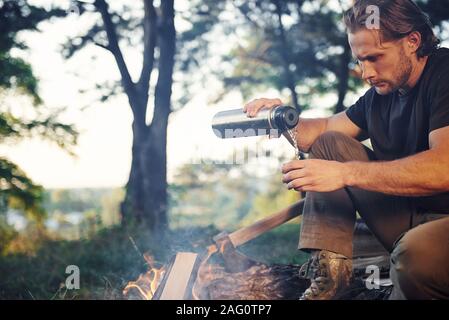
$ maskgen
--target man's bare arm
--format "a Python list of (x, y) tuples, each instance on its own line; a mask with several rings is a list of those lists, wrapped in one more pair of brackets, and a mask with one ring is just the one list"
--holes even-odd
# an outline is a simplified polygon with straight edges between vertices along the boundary
[[(296, 131), (296, 136), (299, 149), (304, 152), (309, 152), (310, 148), (318, 137), (326, 131), (337, 131), (354, 138), (360, 138), (362, 134), (362, 130), (353, 123), (347, 116), (345, 112), (326, 118), (310, 119), (300, 118)], [(246, 104), (243, 109), (249, 117), (254, 117), (261, 109), (270, 109), (283, 104), (280, 99), (267, 99), (263, 98), (254, 100)]]
[(430, 150), (399, 160), (388, 162), (349, 162), (344, 164), (344, 170), (346, 178), (345, 185), (350, 186), (357, 187), (362, 189), (400, 196), (428, 196), (446, 192), (449, 192), (449, 126), (435, 131), (430, 134)]
[(344, 112), (334, 115), (328, 118), (314, 119), (309, 119), (301, 118), (297, 127), (297, 136), (298, 146), (300, 150), (307, 153), (313, 144), (319, 136), (328, 131), (335, 131), (343, 133), (354, 138), (361, 138), (363, 134), (362, 130), (349, 119), (345, 112)]

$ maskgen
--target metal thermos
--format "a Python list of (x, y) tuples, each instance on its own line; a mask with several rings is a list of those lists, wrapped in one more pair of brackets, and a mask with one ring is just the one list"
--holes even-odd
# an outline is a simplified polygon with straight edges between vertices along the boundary
[(270, 135), (279, 137), (283, 133), (291, 129), (295, 128), (299, 120), (299, 114), (296, 109), (288, 106), (279, 106), (274, 108), (261, 110), (254, 118), (249, 118), (246, 113), (243, 112), (243, 109), (238, 109), (219, 112), (213, 117), (212, 126), (214, 132), (216, 136), (223, 139), (244, 137)]

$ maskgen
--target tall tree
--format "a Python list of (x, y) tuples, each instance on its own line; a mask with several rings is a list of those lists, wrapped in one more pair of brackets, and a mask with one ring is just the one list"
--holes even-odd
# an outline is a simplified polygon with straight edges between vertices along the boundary
[[(262, 83), (272, 83), (279, 89), (288, 88), (291, 94), (292, 105), (296, 105), (295, 100), (298, 95), (294, 92), (302, 87), (303, 108), (309, 107), (311, 97), (317, 94), (333, 92), (337, 93), (338, 99), (334, 112), (341, 112), (344, 108), (344, 100), (348, 91), (357, 87), (357, 83), (350, 82), (350, 70), (351, 52), (341, 24), (342, 7), (331, 7), (327, 1), (309, 1), (305, 0), (295, 1), (261, 0), (254, 0), (255, 5), (251, 7), (246, 1), (239, 9), (247, 18), (255, 21), (254, 25), (262, 31), (262, 41), (268, 44), (268, 49), (259, 54), (259, 59), (275, 70), (282, 66), (278, 73), (284, 77), (266, 77)], [(254, 56), (252, 49), (248, 47), (245, 54), (238, 57), (243, 60), (238, 67), (245, 67), (246, 61)], [(260, 14), (265, 15), (264, 19), (257, 19)], [(285, 19), (288, 23), (282, 23)]]
[[(104, 0), (96, 0), (91, 4), (77, 1), (81, 13), (99, 13), (99, 18), (93, 26), (83, 35), (68, 45), (67, 57), (71, 56), (86, 45), (92, 43), (108, 51), (113, 55), (121, 77), (120, 85), (122, 90), (126, 95), (132, 112), (133, 118), (132, 130), (133, 134), (132, 151), (132, 163), (128, 182), (126, 186), (126, 197), (121, 207), (122, 219), (124, 225), (133, 222), (144, 223), (153, 231), (163, 231), (167, 226), (167, 195), (166, 152), (168, 119), (171, 112), (171, 100), (175, 52), (176, 48), (176, 32), (174, 22), (174, 0), (166, 0), (158, 2), (151, 0), (142, 0), (144, 16), (139, 18), (133, 17), (128, 18), (111, 10), (108, 2)], [(132, 80), (121, 46), (127, 38), (126, 32), (136, 32), (140, 26), (143, 37), (142, 62), (140, 75), (136, 82)], [(146, 123), (147, 113), (151, 111), (148, 107), (150, 98), (154, 99), (154, 109), (151, 124)], [(151, 77), (157, 72), (157, 82), (154, 89), (154, 98), (150, 93), (150, 85)]]
[[(17, 35), (22, 31), (36, 31), (40, 22), (56, 17), (61, 17), (65, 15), (65, 11), (57, 9), (48, 10), (31, 5), (24, 1), (7, 0), (0, 2), (0, 143), (15, 143), (23, 139), (37, 136), (45, 138), (55, 142), (60, 146), (70, 151), (70, 147), (76, 144), (77, 133), (73, 126), (58, 122), (58, 112), (52, 112), (46, 109), (38, 92), (38, 80), (35, 76), (29, 63), (11, 54), (12, 49), (26, 50), (26, 45), (17, 40)], [(42, 206), (43, 188), (35, 183), (15, 164), (4, 157), (0, 157), (0, 213), (4, 212), (9, 208), (19, 209), (27, 215), (42, 224), (44, 213)], [(39, 115), (33, 120), (25, 119), (15, 116), (7, 106), (6, 98), (9, 94), (29, 97), (35, 110)]]
[[(221, 2), (205, 4), (199, 0), (196, 6), (203, 9), (203, 15), (192, 16), (192, 24), (198, 27), (213, 21), (215, 25), (226, 24), (226, 29), (232, 29), (230, 33), (239, 34), (238, 46), (231, 43), (230, 48), (223, 56), (223, 68), (218, 67), (216, 73), (223, 82), (226, 91), (237, 89), (241, 91), (246, 99), (257, 91), (272, 88), (287, 92), (290, 96), (289, 103), (301, 111), (309, 107), (312, 97), (325, 93), (334, 92), (338, 97), (333, 112), (343, 111), (345, 97), (348, 92), (356, 89), (361, 83), (351, 70), (351, 53), (341, 19), (344, 8), (338, 1), (331, 5), (327, 0), (290, 0), (286, 1), (272, 0), (232, 0), (226, 6)], [(235, 18), (230, 21), (220, 17), (226, 14)], [(198, 51), (193, 51), (189, 57), (193, 60)], [(218, 15), (215, 10), (220, 4), (222, 10)], [(214, 28), (209, 28), (209, 32), (214, 32)], [(228, 69), (229, 63), (234, 68)]]
[[(338, 97), (332, 111), (336, 114), (345, 110), (345, 100), (347, 93), (356, 91), (362, 84), (357, 67), (352, 62), (352, 55), (342, 20), (342, 14), (350, 5), (350, 1), (306, 0), (243, 0), (230, 1), (244, 19), (234, 18), (234, 30), (247, 29), (246, 43), (235, 48), (223, 60), (233, 62), (234, 68), (231, 73), (218, 71), (227, 89), (236, 88), (242, 89), (247, 98), (257, 90), (274, 87), (280, 91), (287, 89), (290, 94), (290, 103), (298, 108), (304, 109), (310, 106), (311, 97), (332, 92)], [(447, 0), (417, 0), (437, 27), (440, 36), (444, 36), (443, 22), (449, 19)]]

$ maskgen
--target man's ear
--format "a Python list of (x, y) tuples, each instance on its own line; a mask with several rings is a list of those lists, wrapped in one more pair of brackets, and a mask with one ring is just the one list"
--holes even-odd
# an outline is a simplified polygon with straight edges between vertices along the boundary
[(420, 47), (422, 42), (422, 38), (420, 33), (416, 31), (415, 31), (411, 33), (406, 37), (406, 46), (410, 53), (416, 53)]

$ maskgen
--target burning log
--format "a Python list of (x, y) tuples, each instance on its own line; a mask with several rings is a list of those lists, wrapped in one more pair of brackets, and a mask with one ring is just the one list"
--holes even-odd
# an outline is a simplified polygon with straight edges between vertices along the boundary
[(203, 300), (297, 300), (305, 289), (310, 285), (309, 281), (299, 277), (299, 266), (295, 265), (277, 265), (269, 266), (259, 263), (242, 272), (236, 273), (228, 273), (225, 268), (219, 265), (211, 265), (205, 270), (198, 275), (198, 279), (194, 289), (194, 293), (197, 298)]
[[(178, 265), (173, 261), (163, 270), (159, 270), (158, 276), (154, 277), (155, 271), (150, 271), (141, 275), (137, 280), (128, 284), (124, 291), (124, 296), (128, 299), (138, 300), (167, 299), (180, 300), (184, 299), (207, 300), (296, 300), (309, 285), (309, 281), (299, 277), (299, 265), (277, 265), (269, 266), (258, 262), (245, 271), (234, 273), (226, 271), (226, 267), (216, 264), (209, 264), (210, 257), (219, 251), (213, 251), (213, 245), (202, 263), (198, 265), (198, 256), (194, 257), (189, 253), (178, 253), (173, 260), (185, 258), (184, 261), (187, 269), (191, 269), (188, 279), (183, 278), (187, 270), (173, 270), (173, 266)], [(165, 276), (161, 280), (161, 274)]]

